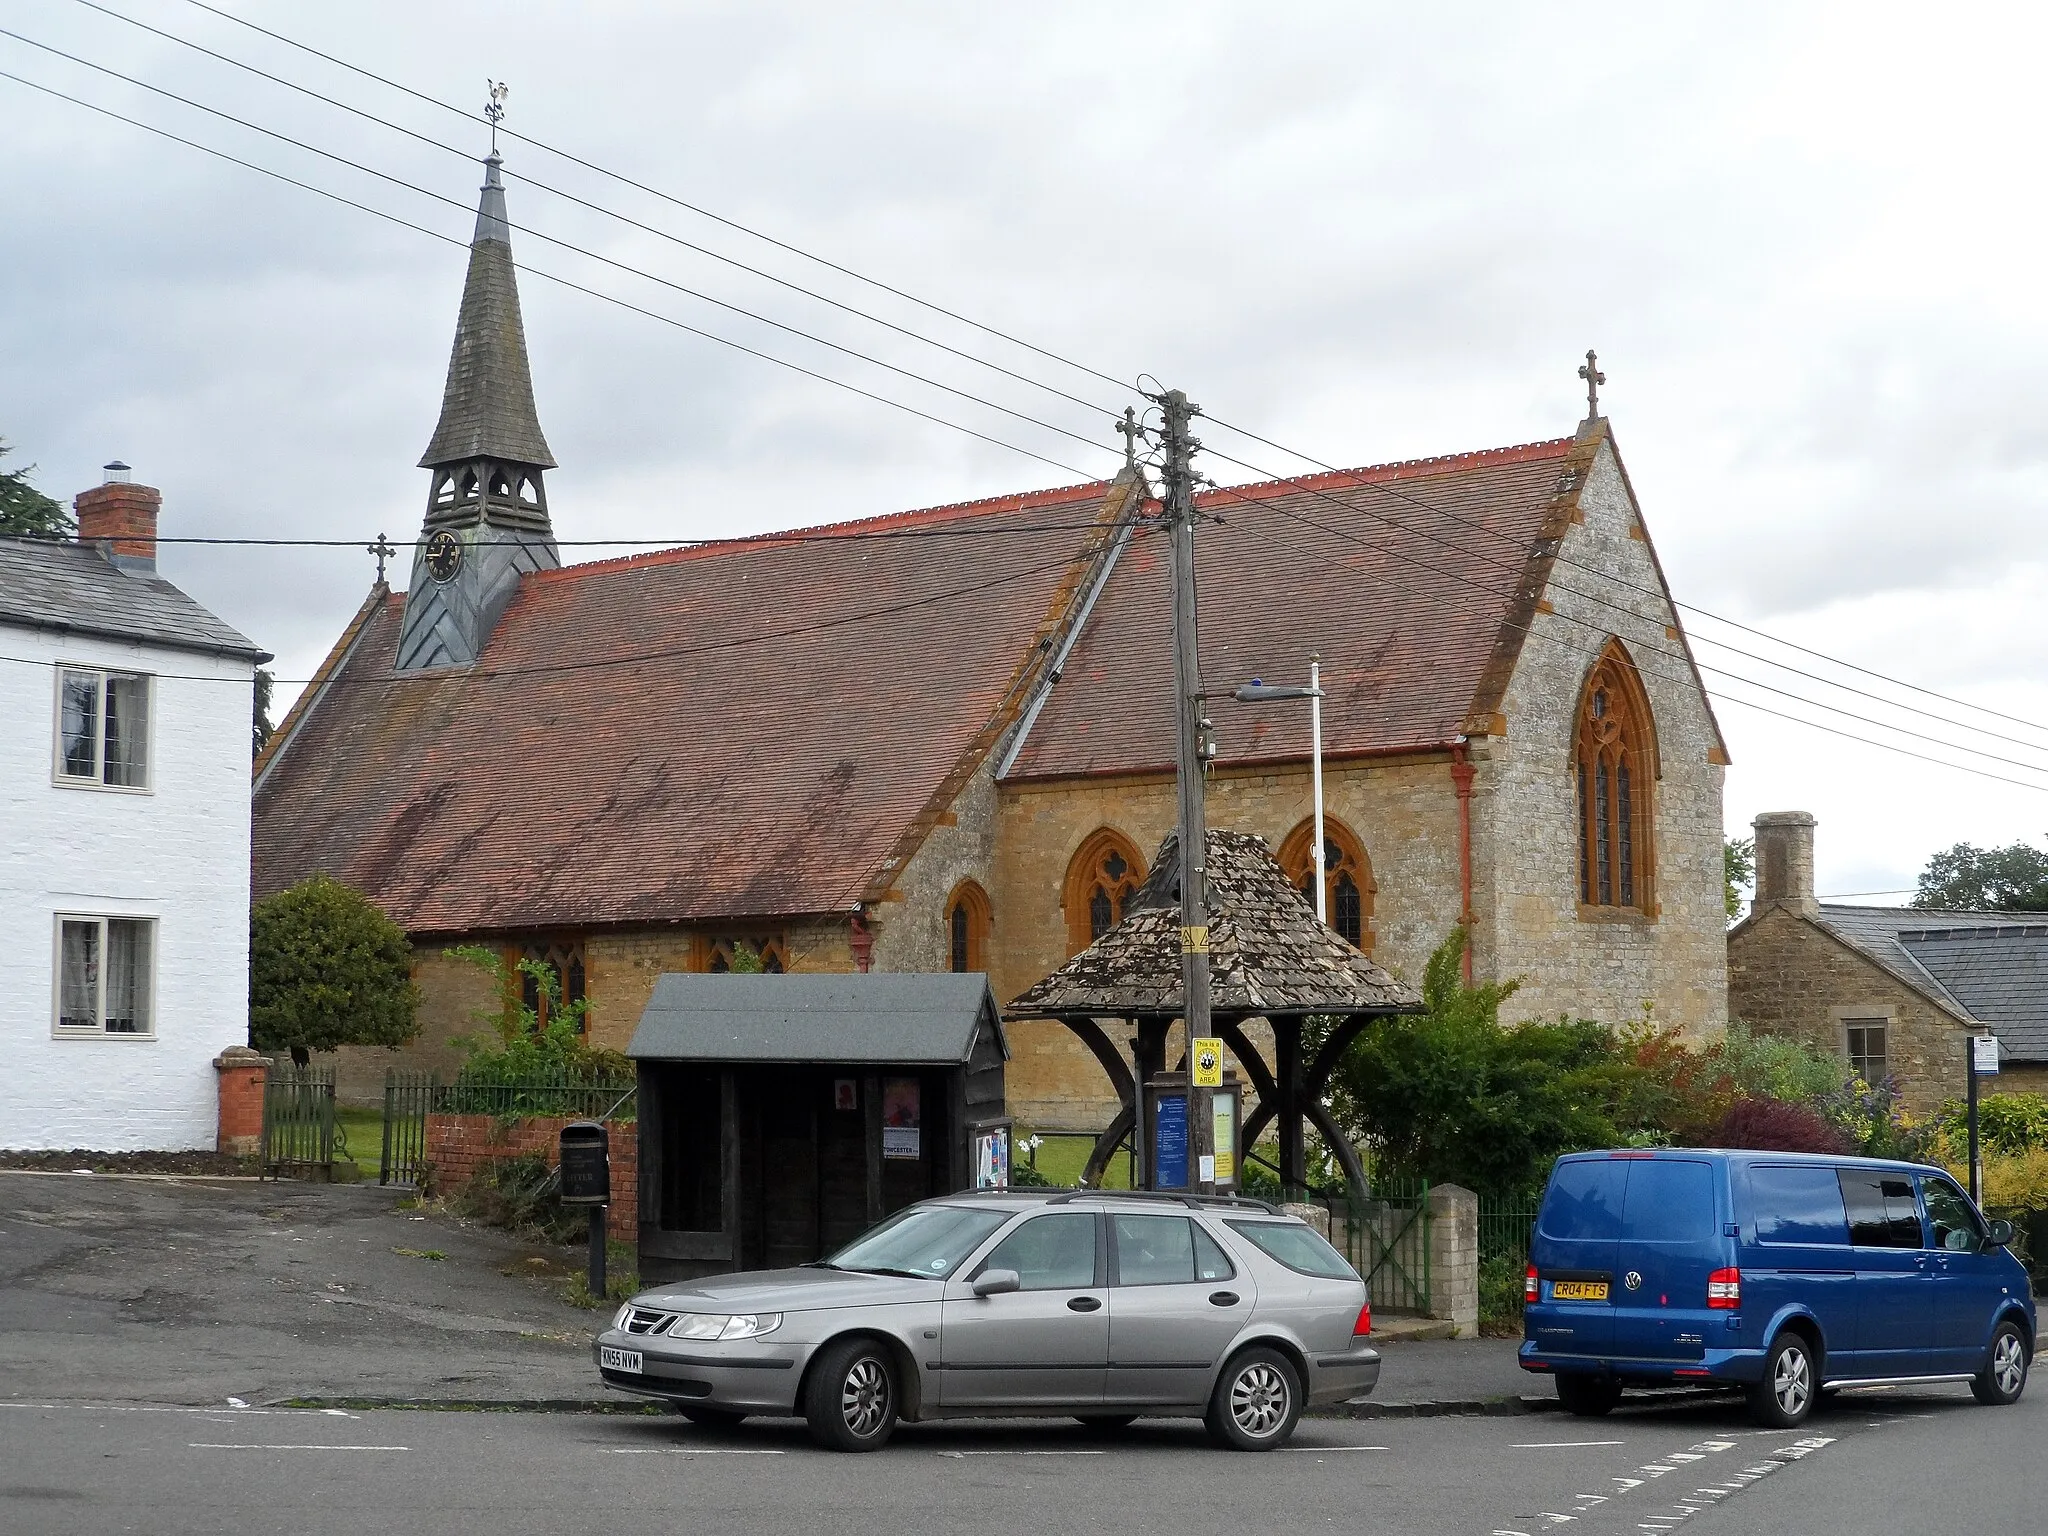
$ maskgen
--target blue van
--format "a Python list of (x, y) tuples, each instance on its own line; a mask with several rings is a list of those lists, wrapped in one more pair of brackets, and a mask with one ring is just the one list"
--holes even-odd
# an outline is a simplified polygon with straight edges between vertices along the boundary
[(1553, 1374), (1563, 1406), (1581, 1416), (1608, 1413), (1626, 1385), (1724, 1382), (1744, 1387), (1757, 1422), (1782, 1429), (1804, 1421), (1820, 1392), (1850, 1384), (1969, 1381), (1980, 1403), (2009, 1405), (2024, 1390), (2038, 1321), (2025, 1267), (2006, 1247), (2014, 1235), (2008, 1222), (1986, 1221), (1949, 1175), (1935, 1168), (1876, 1160), (1748, 1151), (1660, 1149), (1580, 1153), (1558, 1159), (1544, 1195), (1526, 1269), (1523, 1369)]

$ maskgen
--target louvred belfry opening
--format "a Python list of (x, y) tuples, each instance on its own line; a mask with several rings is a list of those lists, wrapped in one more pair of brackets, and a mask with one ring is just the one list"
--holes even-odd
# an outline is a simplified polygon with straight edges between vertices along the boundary
[(1654, 863), (1653, 802), (1656, 771), (1655, 731), (1648, 700), (1633, 662), (1618, 640), (1610, 640), (1584, 683), (1578, 712), (1574, 759), (1578, 838), (1578, 900), (1583, 913), (1595, 917), (1606, 911), (1654, 915), (1651, 886)]

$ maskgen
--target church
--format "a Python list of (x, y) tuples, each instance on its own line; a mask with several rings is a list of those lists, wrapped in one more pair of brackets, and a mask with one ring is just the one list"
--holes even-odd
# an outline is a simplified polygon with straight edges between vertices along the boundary
[[(545, 482), (555, 466), (535, 405), (496, 153), (486, 173), (440, 418), (421, 463), (428, 494), (406, 590), (376, 582), (255, 766), (252, 888), (260, 897), (322, 870), (373, 898), (415, 941), (423, 1031), (406, 1052), (342, 1051), (343, 1091), (374, 1099), (388, 1064), (456, 1069), (453, 1043), (498, 1005), (485, 975), (445, 951), (476, 942), (546, 962), (582, 998), (593, 1043), (623, 1048), (662, 972), (726, 970), (742, 945), (776, 971), (983, 971), (1008, 1001), (1115, 925), (1175, 822), (1172, 661), (1167, 542), (1141, 475), (849, 521), (756, 537), (563, 566)], [(1315, 878), (1309, 706), (1235, 701), (1242, 683), (1301, 683), (1321, 663), (1327, 922), (1347, 941), (1413, 983), (1430, 951), (1462, 924), (1474, 979), (1520, 981), (1510, 1017), (1640, 1018), (1711, 1035), (1727, 1017), (1721, 809), (1726, 751), (1609, 423), (1590, 396), (1587, 419), (1549, 440), (1203, 492), (1198, 540), (1201, 659), (1216, 743), (1206, 799), (1210, 826), (1262, 837), (1305, 894)], [(1117, 1102), (1091, 1054), (1055, 1021), (1010, 1020), (1009, 1107), (1022, 1127), (1097, 1131)]]

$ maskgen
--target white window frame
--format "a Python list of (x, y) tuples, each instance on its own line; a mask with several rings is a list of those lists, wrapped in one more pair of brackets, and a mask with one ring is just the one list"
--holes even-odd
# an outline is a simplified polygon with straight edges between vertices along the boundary
[[(160, 949), (160, 922), (155, 915), (129, 912), (95, 912), (60, 911), (53, 915), (53, 944), (51, 1036), (63, 1040), (151, 1041), (157, 1040), (158, 964)], [(106, 1028), (106, 1003), (108, 924), (112, 922), (140, 923), (149, 929), (149, 949), (146, 981), (147, 1009), (146, 1028), (135, 1031), (111, 1031)], [(96, 1025), (86, 1028), (62, 1025), (64, 972), (63, 933), (66, 923), (95, 923), (99, 927), (100, 964), (95, 1005)]]
[[(157, 752), (156, 675), (133, 668), (59, 661), (53, 669), (55, 678), (52, 725), (52, 783), (62, 788), (130, 795), (148, 795), (154, 792), (154, 766)], [(144, 683), (146, 697), (143, 783), (136, 785), (111, 784), (105, 781), (107, 683), (114, 678), (136, 678)], [(95, 678), (97, 709), (94, 736), (94, 768), (91, 776), (73, 775), (66, 770), (63, 728), (64, 686), (67, 676), (89, 675)]]

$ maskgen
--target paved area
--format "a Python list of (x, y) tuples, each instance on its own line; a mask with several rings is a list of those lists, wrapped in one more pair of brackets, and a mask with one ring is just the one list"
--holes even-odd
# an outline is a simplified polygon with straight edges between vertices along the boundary
[(1875, 1395), (1830, 1406), (1800, 1431), (1759, 1433), (1732, 1407), (1624, 1410), (1598, 1422), (1542, 1417), (1306, 1422), (1289, 1450), (1249, 1456), (1210, 1449), (1196, 1424), (1145, 1424), (1108, 1439), (1059, 1423), (910, 1426), (880, 1454), (851, 1457), (815, 1450), (786, 1420), (709, 1433), (676, 1419), (528, 1414), (278, 1412), (0, 1405), (0, 1526), (14, 1536), (77, 1536), (77, 1532), (215, 1536), (220, 1532), (427, 1536), (481, 1530), (512, 1536), (590, 1529), (687, 1529), (762, 1536), (794, 1530), (883, 1530), (901, 1536), (964, 1531), (1228, 1533), (1274, 1530), (1520, 1536), (1561, 1529), (1589, 1536), (1633, 1536), (1682, 1528), (1710, 1533), (1964, 1531), (1993, 1536), (2035, 1531), (2048, 1480), (2035, 1449), (2048, 1429), (2048, 1400), (2033, 1396), (2010, 1410), (1983, 1409), (1953, 1392)]

